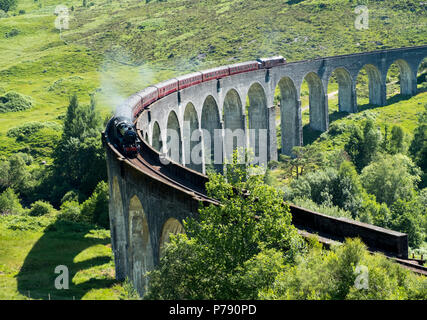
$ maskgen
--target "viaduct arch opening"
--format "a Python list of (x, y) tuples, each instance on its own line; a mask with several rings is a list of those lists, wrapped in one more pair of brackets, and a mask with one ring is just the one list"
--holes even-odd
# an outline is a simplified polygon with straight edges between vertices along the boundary
[(238, 93), (235, 89), (230, 89), (227, 93), (224, 102), (223, 110), (224, 130), (224, 156), (226, 160), (230, 161), (234, 150), (244, 149), (246, 144), (245, 141), (246, 139), (245, 124), (242, 107), (242, 103), (240, 97)]
[(187, 104), (184, 113), (183, 135), (184, 157), (185, 161), (184, 165), (192, 169), (197, 171), (202, 172), (202, 154), (201, 149), (197, 156), (191, 154), (197, 151), (196, 148), (201, 142), (201, 136), (199, 130), (199, 122), (196, 110), (193, 104), (191, 102)]
[(427, 57), (425, 57), (420, 63), (417, 69), (417, 91), (426, 91), (427, 89)]
[(280, 92), (279, 99), (280, 110), (279, 114), (280, 122), (280, 138), (281, 154), (291, 155), (293, 147), (301, 145), (301, 134), (300, 129), (301, 125), (300, 108), (301, 102), (298, 98), (297, 90), (291, 78), (287, 77), (283, 77), (279, 82), (277, 86)]
[(357, 96), (357, 105), (364, 105), (368, 104), (377, 106), (381, 106), (385, 104), (384, 97), (385, 99), (385, 85), (382, 80), (380, 72), (377, 67), (371, 64), (366, 64), (359, 72), (357, 78), (356, 86)]
[(168, 157), (174, 161), (182, 164), (182, 142), (181, 131), (177, 115), (174, 111), (171, 111), (168, 116), (167, 129), (167, 137)]
[(184, 227), (183, 226), (177, 219), (173, 218), (169, 218), (164, 224), (163, 226), (161, 235), (159, 243), (159, 260), (162, 256), (163, 258), (165, 244), (169, 242), (170, 240), (170, 236), (171, 234), (175, 235), (181, 233), (185, 233)]
[(154, 149), (160, 152), (164, 151), (163, 150), (163, 145), (161, 132), (160, 127), (157, 121), (155, 123), (154, 121), (152, 136), (152, 144), (151, 144)]
[[(326, 131), (328, 126), (328, 121), (327, 100), (325, 96), (325, 93), (322, 82), (318, 75), (314, 72), (310, 72), (303, 78), (306, 80), (308, 87), (308, 95), (309, 121), (309, 125), (311, 129), (318, 131)], [(306, 109), (306, 106), (302, 107)]]
[(146, 272), (153, 269), (154, 265), (153, 258), (153, 253), (151, 244), (148, 224), (146, 216), (141, 203), (138, 197), (135, 194), (131, 199), (129, 205), (129, 252), (128, 256), (131, 257), (132, 262), (130, 267), (131, 269), (128, 274), (132, 275), (133, 281), (139, 293), (145, 291), (147, 280), (145, 277)]
[(263, 155), (267, 155), (269, 138), (268, 131), (268, 112), (266, 95), (262, 86), (258, 83), (254, 83), (249, 88), (247, 96), (248, 96), (246, 109), (247, 111), (249, 134), (248, 141), (248, 145), (254, 154), (255, 159), (262, 157)]
[(204, 153), (204, 159), (205, 169), (212, 169), (218, 172), (222, 172), (223, 153), (222, 146), (222, 134), (220, 118), (218, 105), (216, 101), (210, 94), (205, 100), (203, 106), (202, 110), (201, 125), (203, 141)]
[(416, 83), (414, 75), (411, 68), (407, 62), (402, 59), (398, 59), (391, 64), (387, 70), (386, 81), (387, 99), (397, 95), (404, 96), (409, 96), (416, 93)]

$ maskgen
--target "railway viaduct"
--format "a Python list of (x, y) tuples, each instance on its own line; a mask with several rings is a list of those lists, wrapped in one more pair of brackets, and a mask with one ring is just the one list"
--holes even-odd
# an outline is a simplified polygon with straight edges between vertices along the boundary
[[(238, 74), (192, 86), (171, 94), (155, 102), (135, 119), (138, 133), (142, 141), (142, 153), (135, 159), (124, 158), (109, 142), (108, 135), (104, 133), (103, 138), (106, 147), (110, 194), (110, 220), (117, 279), (122, 280), (128, 276), (139, 292), (143, 294), (147, 281), (143, 274), (159, 263), (163, 244), (168, 241), (170, 233), (185, 232), (181, 223), (187, 216), (196, 216), (200, 202), (208, 204), (216, 201), (207, 197), (204, 191), (205, 175), (207, 163), (210, 159), (218, 169), (236, 146), (249, 147), (254, 150), (256, 159), (261, 164), (278, 158), (276, 135), (276, 109), (273, 101), (276, 88), (280, 88), (281, 150), (282, 154), (290, 154), (293, 147), (302, 145), (301, 88), (304, 79), (308, 82), (310, 127), (318, 131), (328, 131), (328, 85), (330, 77), (335, 74), (339, 86), (338, 97), (340, 111), (357, 112), (356, 79), (361, 69), (365, 69), (369, 77), (369, 102), (381, 106), (386, 104), (386, 74), (393, 62), (400, 68), (400, 88), (403, 95), (414, 95), (417, 90), (417, 72), (420, 64), (427, 55), (427, 46), (420, 46), (338, 56), (293, 62), (281, 66)], [(349, 220), (332, 218), (300, 208), (290, 206), (293, 219), (299, 229), (322, 234), (325, 243), (346, 237), (359, 236), (372, 249), (400, 259), (408, 259), (407, 235)], [(201, 161), (194, 161), (190, 151), (201, 145)], [(131, 109), (135, 103), (135, 97), (131, 96), (125, 103)], [(228, 139), (236, 132), (242, 132), (244, 139)], [(220, 148), (210, 139), (205, 139), (208, 134), (220, 141)], [(170, 132), (177, 132), (178, 140), (170, 141)], [(255, 132), (255, 137), (248, 137), (251, 130)], [(161, 154), (171, 160), (165, 163)]]

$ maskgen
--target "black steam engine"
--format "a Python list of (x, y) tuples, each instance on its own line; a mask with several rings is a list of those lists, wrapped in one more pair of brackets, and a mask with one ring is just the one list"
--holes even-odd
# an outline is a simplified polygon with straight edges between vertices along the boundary
[(140, 141), (137, 135), (136, 130), (134, 125), (130, 119), (126, 117), (117, 117), (112, 120), (112, 125), (110, 129), (110, 136), (111, 141), (117, 149), (121, 151), (126, 157), (136, 157), (139, 152), (140, 148)]

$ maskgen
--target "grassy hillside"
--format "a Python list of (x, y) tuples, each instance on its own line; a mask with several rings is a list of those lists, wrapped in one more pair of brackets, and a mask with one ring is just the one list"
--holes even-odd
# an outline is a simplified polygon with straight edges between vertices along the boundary
[[(60, 123), (71, 95), (76, 92), (81, 102), (88, 103), (90, 94), (95, 94), (100, 112), (106, 117), (123, 98), (152, 83), (194, 70), (252, 59), (262, 56), (281, 54), (291, 61), (316, 57), (398, 47), (426, 44), (427, 18), (425, 4), (414, 0), (360, 1), (338, 0), (170, 0), (166, 1), (112, 0), (89, 0), (86, 7), (82, 7), (82, 1), (18, 0), (18, 7), (0, 20), (0, 96), (12, 91), (29, 97), (33, 106), (26, 111), (0, 113), (0, 160), (20, 151), (33, 155), (36, 161), (31, 165), (37, 170), (41, 161), (51, 162), (50, 155), (61, 134)], [(108, 231), (92, 226), (61, 222), (52, 217), (35, 218), (22, 216), (0, 216), (0, 299), (48, 299), (49, 293), (52, 299), (116, 299), (127, 295), (126, 287), (114, 281), (114, 268)], [(427, 101), (427, 92), (421, 92), (409, 100), (392, 99), (387, 107), (373, 108), (365, 104), (359, 113), (346, 117), (337, 114), (337, 96), (332, 94), (329, 102), (331, 118), (338, 127), (366, 117), (374, 117), (378, 124), (397, 123), (403, 126), (406, 132), (411, 133), (416, 123), (416, 115)], [(72, 284), (68, 292), (59, 292), (53, 288), (54, 268), (60, 264), (68, 265)], [(48, 126), (23, 139), (10, 134), (10, 130), (29, 122), (50, 122)], [(55, 8), (59, 3), (68, 6), (70, 16), (69, 29), (61, 32), (55, 28)], [(369, 7), (369, 30), (357, 30), (354, 26), (355, 14), (354, 9), (360, 3)], [(328, 150), (345, 143), (346, 135), (325, 134), (316, 141), (320, 148)], [(303, 107), (307, 104), (308, 87), (303, 83), (302, 96)], [(311, 142), (320, 135), (309, 132), (305, 135)], [(336, 82), (329, 85), (330, 94), (337, 90)], [(308, 118), (308, 110), (303, 113), (305, 125)], [(281, 172), (273, 172), (280, 179)]]
[[(114, 268), (109, 231), (86, 225), (57, 221), (52, 217), (44, 217), (0, 216), (0, 299), (49, 299), (49, 294), (51, 299), (117, 299), (125, 293), (123, 287), (115, 281)], [(54, 273), (57, 265), (64, 265), (68, 267), (69, 271), (70, 286), (68, 290), (57, 290), (54, 286), (54, 280), (59, 275)]]

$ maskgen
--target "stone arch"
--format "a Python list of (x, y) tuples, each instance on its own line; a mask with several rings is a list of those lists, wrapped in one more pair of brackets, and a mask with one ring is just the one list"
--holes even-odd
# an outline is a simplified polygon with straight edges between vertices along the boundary
[(238, 93), (235, 89), (230, 89), (227, 93), (224, 100), (223, 112), (224, 128), (224, 155), (226, 159), (230, 160), (233, 152), (236, 149), (245, 149), (245, 126), (243, 114), (242, 109), (242, 104), (241, 99)]
[(162, 137), (160, 127), (158, 122), (157, 121), (153, 123), (152, 140), (152, 147), (156, 150), (160, 152), (162, 151), (163, 147)]
[(142, 293), (146, 290), (147, 280), (145, 277), (145, 273), (153, 269), (154, 265), (153, 253), (151, 243), (147, 218), (144, 211), (141, 203), (138, 197), (135, 194), (131, 199), (129, 205), (129, 250), (132, 263), (131, 272), (132, 278), (138, 292)]
[(334, 70), (331, 75), (328, 82), (329, 83), (332, 76), (335, 76), (338, 84), (338, 111), (343, 112), (356, 112), (357, 107), (355, 104), (355, 94), (353, 88), (353, 81), (349, 72), (344, 67), (339, 67)]
[(125, 221), (123, 213), (123, 204), (119, 185), (117, 176), (114, 176), (112, 181), (111, 194), (110, 206), (109, 207), (110, 226), (112, 242), (112, 247), (114, 254), (116, 275), (116, 279), (120, 281), (124, 280), (126, 272), (127, 267), (126, 252), (126, 234)]
[(369, 86), (368, 84), (369, 92), (369, 104), (381, 106), (385, 104), (385, 85), (382, 80), (381, 74), (378, 68), (371, 64), (367, 64), (359, 70), (359, 76), (362, 70), (365, 70), (368, 76)]
[(256, 159), (261, 157), (266, 158), (269, 150), (268, 145), (269, 138), (268, 131), (268, 117), (267, 100), (264, 88), (257, 82), (250, 86), (248, 93), (248, 99), (249, 105), (247, 105), (247, 110), (249, 134), (248, 145), (252, 150)]
[(288, 77), (284, 77), (279, 80), (278, 86), (280, 90), (280, 117), (281, 139), (281, 154), (291, 155), (293, 146), (298, 146), (302, 144), (301, 137), (302, 133), (300, 111), (300, 101), (298, 98), (297, 90), (293, 81)]
[(303, 78), (307, 81), (309, 90), (309, 119), (310, 126), (313, 130), (322, 131), (326, 131), (328, 127), (328, 118), (327, 101), (327, 97), (325, 94), (323, 85), (321, 80), (317, 74), (313, 72), (310, 72)]
[(201, 125), (203, 139), (204, 157), (205, 169), (207, 165), (212, 164), (214, 169), (218, 171), (222, 171), (222, 163), (223, 159), (221, 123), (219, 114), (219, 110), (218, 105), (216, 101), (210, 94), (205, 100), (202, 108)]
[[(387, 69), (387, 77), (389, 73), (389, 72), (393, 67), (393, 65), (397, 65), (399, 71), (400, 93), (402, 95), (411, 95), (416, 93), (416, 79), (414, 78), (414, 74), (410, 66), (405, 60), (401, 59), (398, 59), (391, 63)], [(387, 91), (391, 91), (388, 88)]]
[(419, 87), (421, 89), (425, 88), (425, 83), (427, 79), (427, 57), (425, 57), (425, 58), (421, 60), (417, 67), (416, 73), (417, 77), (417, 91)]
[(199, 131), (199, 122), (197, 112), (193, 104), (189, 102), (186, 107), (184, 113), (183, 136), (184, 153), (185, 165), (190, 168), (197, 171), (202, 172), (202, 154), (201, 150), (197, 153), (198, 149), (197, 148), (201, 143), (201, 137)]
[(178, 119), (177, 115), (173, 110), (169, 114), (167, 124), (167, 141), (168, 157), (176, 162), (182, 163), (182, 141), (180, 125)]
[(169, 218), (165, 223), (163, 226), (161, 235), (159, 243), (159, 260), (163, 255), (164, 245), (170, 241), (170, 235), (173, 234), (185, 233), (184, 227), (183, 226), (177, 219), (173, 218)]

